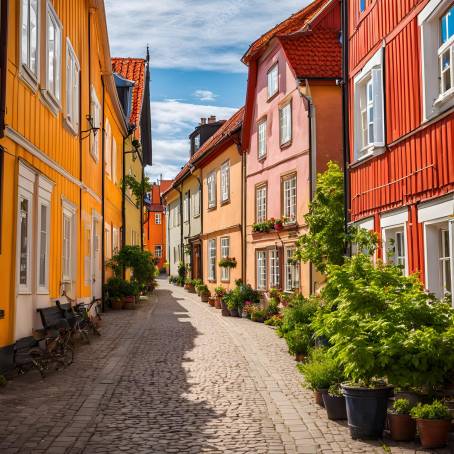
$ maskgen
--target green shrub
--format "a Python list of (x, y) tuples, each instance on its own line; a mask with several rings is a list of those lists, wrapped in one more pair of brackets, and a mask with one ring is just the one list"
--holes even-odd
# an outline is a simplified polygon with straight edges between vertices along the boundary
[(289, 302), (288, 306), (283, 309), (283, 321), (278, 333), (281, 337), (287, 333), (295, 329), (296, 325), (310, 325), (319, 307), (319, 302), (314, 298), (307, 299), (300, 295), (294, 295), (292, 299)]
[(226, 290), (225, 288), (221, 286), (217, 286), (214, 291), (216, 296), (220, 298), (221, 298), (226, 294)]
[(294, 326), (293, 330), (289, 331), (284, 334), (284, 337), (288, 345), (289, 353), (294, 354), (307, 354), (309, 350), (312, 336), (312, 332), (309, 325), (302, 324), (298, 324)]
[(426, 404), (424, 405), (420, 403), (416, 406), (411, 409), (410, 414), (414, 419), (419, 419), (442, 420), (451, 420), (451, 415), (448, 407), (439, 400), (435, 400), (432, 404)]
[(282, 319), (279, 315), (275, 315), (269, 318), (265, 321), (265, 325), (278, 327), (282, 325)]
[(412, 406), (409, 400), (404, 398), (400, 398), (402, 399), (396, 399), (393, 404), (391, 413), (395, 414), (402, 415), (409, 415), (412, 408)]
[(178, 264), (178, 276), (184, 280), (186, 278), (187, 274), (187, 269), (186, 265), (182, 262), (180, 261)]
[(313, 349), (311, 352), (310, 359), (306, 363), (300, 364), (297, 366), (301, 373), (304, 375), (305, 381), (308, 387), (313, 390), (328, 389), (333, 385), (339, 385), (343, 379), (343, 375), (341, 370), (335, 360), (330, 357), (324, 349)]
[(205, 295), (210, 293), (208, 287), (204, 284), (202, 284), (198, 286), (198, 290), (200, 294), (204, 294)]
[(255, 322), (264, 322), (266, 317), (266, 313), (265, 310), (261, 309), (258, 307), (253, 307), (253, 309), (251, 312), (251, 320)]

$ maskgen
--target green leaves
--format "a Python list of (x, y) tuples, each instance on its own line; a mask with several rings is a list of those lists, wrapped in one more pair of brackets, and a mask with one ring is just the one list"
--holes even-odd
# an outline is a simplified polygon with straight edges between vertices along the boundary
[(414, 419), (419, 419), (442, 420), (449, 420), (452, 418), (448, 407), (439, 400), (436, 400), (432, 403), (423, 405), (420, 403), (416, 406), (411, 409), (410, 414)]

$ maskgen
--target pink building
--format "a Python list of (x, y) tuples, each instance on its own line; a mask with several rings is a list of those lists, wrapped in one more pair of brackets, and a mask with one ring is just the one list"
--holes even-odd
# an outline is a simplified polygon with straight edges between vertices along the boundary
[[(338, 82), (341, 78), (340, 0), (317, 0), (268, 32), (251, 45), (242, 61), (249, 66), (249, 73), (245, 119), (242, 138), (243, 148), (247, 153), (246, 186), (246, 281), (263, 292), (275, 287), (287, 291), (300, 290), (307, 294), (314, 291), (319, 280), (309, 264), (295, 264), (292, 260), (297, 239), (304, 231), (304, 219), (315, 183), (316, 174), (324, 170), (329, 160), (342, 162), (342, 93)], [(282, 227), (271, 219), (284, 221)]]

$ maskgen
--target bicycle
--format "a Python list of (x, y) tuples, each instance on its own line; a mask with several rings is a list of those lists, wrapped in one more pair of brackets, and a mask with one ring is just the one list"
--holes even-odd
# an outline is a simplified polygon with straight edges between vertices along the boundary
[[(101, 334), (98, 328), (99, 321), (100, 321), (101, 321), (101, 317), (98, 311), (99, 304), (101, 301), (101, 299), (92, 298), (94, 299), (89, 304), (81, 303), (77, 304), (74, 307), (75, 312), (82, 317), (83, 326), (94, 334), (94, 335), (101, 336)], [(95, 312), (95, 316), (90, 315), (92, 310), (94, 306)], [(97, 324), (95, 320), (98, 320)]]

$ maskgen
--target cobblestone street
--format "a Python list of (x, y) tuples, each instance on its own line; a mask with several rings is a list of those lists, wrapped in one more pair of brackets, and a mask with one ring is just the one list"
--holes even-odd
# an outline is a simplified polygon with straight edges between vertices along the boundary
[(222, 453), (409, 453), (422, 452), (409, 445), (388, 448), (381, 442), (366, 443), (351, 441), (346, 424), (328, 421), (323, 410), (313, 403), (312, 394), (301, 387), (301, 378), (282, 341), (266, 326), (240, 319), (222, 318), (220, 312), (200, 302), (198, 298), (161, 280), (159, 289), (148, 302), (143, 302), (136, 311), (110, 312), (103, 317), (102, 337), (78, 349), (74, 364), (62, 372), (53, 373), (43, 382), (35, 371), (16, 379), (0, 392), (0, 453), (9, 453)]

